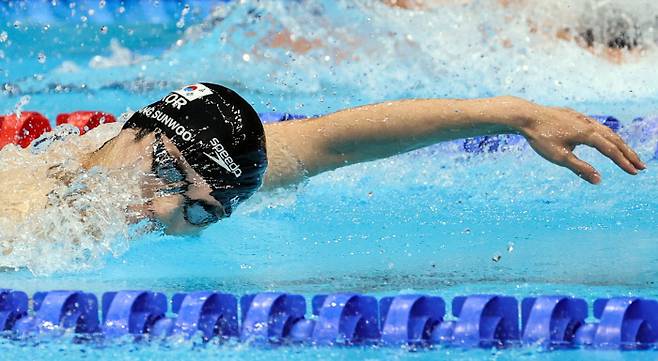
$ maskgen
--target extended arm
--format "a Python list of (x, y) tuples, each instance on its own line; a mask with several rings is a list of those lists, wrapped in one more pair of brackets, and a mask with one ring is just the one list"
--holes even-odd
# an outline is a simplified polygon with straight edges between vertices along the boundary
[(407, 100), (383, 103), (344, 110), (318, 118), (269, 124), (265, 126), (270, 164), (264, 187), (269, 188), (290, 184), (299, 180), (299, 174), (292, 171), (292, 167), (285, 166), (284, 162), (292, 157), (302, 165), (309, 176), (350, 164), (383, 158), (427, 146), (438, 142), (487, 134), (517, 133), (526, 137), (533, 148), (546, 159), (556, 164), (567, 167), (591, 183), (598, 183), (601, 177), (594, 168), (576, 157), (572, 152), (576, 145), (583, 144), (595, 147), (628, 173), (633, 174), (645, 167), (633, 150), (608, 128), (585, 116), (569, 109), (544, 107), (513, 97), (497, 97), (495, 98), (466, 100), (428, 99)]

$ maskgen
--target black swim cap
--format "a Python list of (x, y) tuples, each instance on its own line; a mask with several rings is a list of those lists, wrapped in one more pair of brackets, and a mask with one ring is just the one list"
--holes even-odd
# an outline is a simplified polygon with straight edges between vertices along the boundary
[(232, 90), (216, 84), (206, 83), (197, 83), (172, 92), (160, 100), (134, 113), (127, 121), (123, 129), (131, 128), (162, 132), (175, 144), (187, 162), (212, 188), (211, 195), (222, 204), (228, 217), (237, 205), (251, 196), (261, 185), (267, 162), (264, 130), (258, 115), (249, 103)]

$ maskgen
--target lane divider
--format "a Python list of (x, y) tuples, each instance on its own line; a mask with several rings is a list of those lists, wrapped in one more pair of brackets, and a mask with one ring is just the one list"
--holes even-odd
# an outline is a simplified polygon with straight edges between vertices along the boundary
[(38, 112), (26, 112), (18, 114), (0, 115), (0, 149), (8, 144), (16, 144), (25, 148), (34, 140), (44, 133), (52, 130), (49, 120)]
[(77, 127), (80, 131), (80, 135), (82, 135), (88, 131), (104, 123), (112, 123), (116, 122), (116, 118), (111, 114), (98, 111), (78, 111), (70, 113), (63, 113), (56, 116), (56, 125), (58, 126), (64, 124), (71, 124)]
[(92, 334), (109, 339), (117, 337), (156, 338), (181, 337), (187, 339), (200, 336), (205, 342), (214, 338), (231, 339), (258, 344), (369, 345), (397, 346), (406, 345), (421, 347), (437, 345), (465, 348), (518, 347), (524, 346), (551, 349), (571, 348), (632, 350), (643, 349), (658, 349), (658, 301), (636, 297), (615, 297), (595, 300), (592, 305), (593, 319), (588, 318), (588, 303), (580, 298), (556, 295), (523, 298), (520, 305), (516, 298), (502, 295), (474, 295), (455, 297), (452, 301), (452, 317), (446, 316), (445, 303), (441, 297), (421, 294), (408, 294), (378, 299), (372, 296), (354, 293), (339, 293), (313, 296), (309, 306), (304, 296), (280, 292), (266, 292), (241, 296), (240, 300), (234, 295), (213, 291), (177, 293), (169, 301), (165, 294), (146, 290), (110, 292), (103, 293), (101, 309), (95, 294), (78, 291), (60, 291), (38, 292), (33, 295), (30, 310), (27, 293), (0, 288), (0, 326), (6, 335), (24, 336), (51, 335), (66, 333)]

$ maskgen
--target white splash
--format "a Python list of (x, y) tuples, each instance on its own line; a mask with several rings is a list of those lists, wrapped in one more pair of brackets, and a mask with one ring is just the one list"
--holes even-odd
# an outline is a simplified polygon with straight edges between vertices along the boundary
[(11, 145), (0, 150), (0, 189), (12, 189), (12, 192), (0, 192), (0, 268), (27, 268), (35, 274), (41, 275), (61, 271), (76, 271), (100, 266), (107, 255), (119, 256), (127, 249), (135, 231), (129, 224), (130, 206), (143, 203), (139, 184), (140, 174), (131, 170), (106, 171), (97, 167), (87, 171), (80, 166), (85, 154), (96, 149), (120, 130), (120, 124), (108, 124), (97, 128), (83, 136), (73, 135), (51, 143), (46, 152), (37, 153)]
[(89, 62), (89, 67), (95, 69), (103, 69), (117, 67), (127, 66), (138, 63), (146, 59), (149, 59), (149, 57), (135, 55), (130, 49), (122, 46), (118, 40), (113, 38), (110, 42), (110, 56), (95, 55)]
[[(219, 6), (202, 24), (192, 26), (159, 57), (145, 60), (113, 41), (110, 57), (94, 56), (87, 69), (76, 73), (50, 73), (41, 83), (28, 80), (18, 85), (25, 91), (36, 90), (47, 84), (85, 84), (90, 89), (121, 85), (133, 90), (130, 84), (151, 84), (164, 90), (198, 79), (228, 84), (242, 93), (246, 90), (261, 94), (285, 94), (299, 102), (307, 100), (304, 112), (323, 113), (355, 104), (410, 97), (479, 97), (506, 94), (557, 105), (587, 103), (644, 102), (655, 98), (658, 93), (658, 74), (653, 70), (658, 59), (657, 3), (647, 0), (615, 1), (592, 0), (530, 1), (502, 1), (496, 0), (440, 2), (424, 1), (429, 5), (422, 9), (412, 10), (386, 6), (380, 1), (267, 1), (245, 0)], [(633, 43), (633, 49), (609, 49), (608, 44), (617, 40)], [(589, 47), (586, 33), (591, 33), (592, 43)], [(270, 109), (269, 98), (262, 104)], [(101, 69), (116, 68), (113, 73)], [(316, 102), (320, 95), (326, 101)]]

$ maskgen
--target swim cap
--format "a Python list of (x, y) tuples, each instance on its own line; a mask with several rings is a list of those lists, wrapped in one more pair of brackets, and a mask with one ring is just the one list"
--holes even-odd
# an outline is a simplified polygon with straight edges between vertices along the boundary
[(206, 83), (199, 83), (186, 86), (170, 93), (160, 100), (134, 113), (126, 122), (122, 129), (130, 128), (161, 132), (168, 137), (179, 150), (187, 162), (212, 188), (211, 195), (222, 204), (228, 217), (237, 205), (251, 196), (261, 185), (267, 162), (264, 130), (258, 115), (249, 103), (232, 90), (216, 84)]

